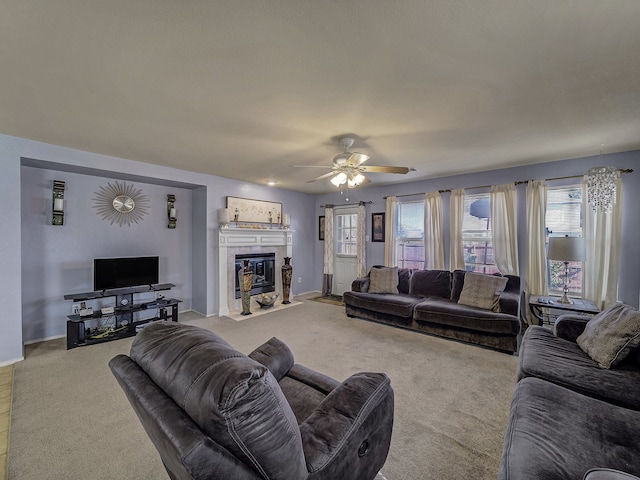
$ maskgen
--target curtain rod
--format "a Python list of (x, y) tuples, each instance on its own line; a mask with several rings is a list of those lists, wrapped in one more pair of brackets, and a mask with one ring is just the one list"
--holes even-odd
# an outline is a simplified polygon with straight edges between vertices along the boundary
[[(575, 178), (581, 178), (585, 175), (571, 175), (573, 176), (568, 176), (549, 178), (543, 180), (547, 181), (551, 181), (568, 179)], [(482, 189), (491, 188), (491, 185), (487, 185), (481, 186), (467, 187), (463, 190)], [(419, 193), (414, 193), (410, 194), (398, 195), (395, 197), (403, 197), (410, 196), (423, 195), (427, 192), (421, 192)], [(633, 173), (634, 169), (618, 169), (622, 173)], [(526, 184), (531, 180), (525, 180), (523, 181), (518, 181), (514, 182), (515, 185)], [(442, 189), (437, 191), (440, 193), (448, 193), (452, 191), (451, 189)], [(390, 196), (384, 196), (383, 199), (387, 198)]]
[(332, 207), (352, 206), (356, 206), (362, 204), (371, 204), (374, 202), (370, 201), (362, 201), (360, 202), (347, 204), (333, 205), (335, 204), (320, 205), (321, 208)]

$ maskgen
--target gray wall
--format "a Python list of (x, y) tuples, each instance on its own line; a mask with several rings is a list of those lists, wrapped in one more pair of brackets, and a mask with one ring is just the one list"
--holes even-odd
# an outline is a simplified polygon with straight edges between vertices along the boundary
[[(113, 225), (95, 213), (93, 198), (99, 189), (114, 181), (108, 178), (22, 166), (21, 182), (22, 228), (22, 328), (24, 342), (66, 334), (65, 316), (71, 313), (72, 302), (62, 299), (65, 294), (93, 291), (93, 258), (141, 256), (159, 256), (160, 283), (172, 283), (177, 286), (163, 295), (183, 300), (179, 310), (190, 310), (192, 305), (192, 221), (192, 190), (141, 183), (130, 183), (146, 195), (148, 213), (143, 220), (130, 226)], [(51, 187), (53, 179), (66, 181), (65, 200), (65, 221), (63, 226), (51, 226)], [(178, 220), (176, 229), (167, 229), (167, 196), (170, 192), (175, 195)], [(93, 307), (114, 306), (114, 297), (91, 303)], [(138, 301), (150, 301), (155, 294), (136, 295)]]
[[(640, 282), (640, 269), (638, 263), (640, 256), (640, 179), (640, 151), (628, 152), (589, 157), (460, 175), (390, 186), (370, 187), (352, 190), (342, 196), (337, 188), (335, 193), (316, 196), (316, 225), (318, 215), (324, 215), (324, 210), (320, 205), (329, 204), (339, 205), (346, 203), (345, 196), (349, 198), (349, 203), (364, 201), (372, 201), (372, 205), (367, 205), (367, 233), (370, 234), (371, 224), (371, 213), (385, 211), (384, 196), (395, 195), (396, 196), (440, 190), (501, 184), (532, 179), (543, 179), (586, 174), (590, 167), (610, 165), (620, 168), (636, 169), (634, 173), (623, 175), (623, 208), (621, 258), (619, 276), (618, 299), (626, 303), (637, 307), (639, 302)], [(520, 275), (524, 278), (526, 271), (526, 253), (527, 245), (525, 195), (526, 184), (517, 186), (518, 194), (518, 246)], [(366, 250), (367, 266), (384, 263), (384, 243), (377, 243), (368, 242)], [(449, 254), (449, 193), (443, 193), (445, 259), (448, 266)], [(315, 226), (315, 244), (314, 263), (317, 274), (316, 289), (321, 287), (323, 243), (317, 240), (317, 226)], [(547, 185), (552, 186), (581, 183), (581, 178), (551, 181)], [(474, 190), (470, 193), (489, 192), (485, 190)], [(414, 198), (423, 198), (420, 194)]]
[[(218, 265), (214, 249), (217, 229), (217, 209), (225, 206), (226, 196), (235, 196), (283, 203), (283, 211), (291, 215), (294, 240), (292, 263), (294, 267), (294, 293), (314, 290), (313, 258), (310, 247), (313, 237), (314, 197), (296, 192), (97, 154), (0, 134), (0, 164), (2, 168), (0, 179), (0, 204), (7, 206), (3, 214), (4, 226), (0, 242), (3, 259), (0, 280), (0, 300), (3, 306), (3, 314), (0, 318), (0, 365), (11, 363), (22, 358), (23, 342), (65, 334), (66, 316), (71, 306), (59, 296), (86, 288), (86, 264), (110, 248), (117, 249), (110, 241), (94, 241), (76, 233), (78, 214), (71, 206), (83, 205), (71, 196), (83, 191), (82, 183), (91, 183), (82, 196), (86, 203), (83, 207), (90, 208), (95, 185), (90, 178), (103, 185), (110, 179), (117, 179), (144, 186), (143, 190), (163, 196), (166, 206), (166, 193), (178, 194), (179, 227), (190, 224), (190, 231), (178, 247), (187, 254), (177, 257), (171, 253), (171, 271), (180, 272), (181, 280), (170, 282), (189, 286), (190, 292), (182, 291), (189, 307), (207, 315), (213, 315), (218, 309), (216, 282)], [(48, 214), (43, 213), (51, 199), (50, 182), (53, 178), (63, 180), (68, 179), (66, 199), (68, 215), (65, 227), (44, 225)], [(149, 245), (162, 249), (153, 238), (142, 239), (135, 234), (135, 227), (110, 227), (109, 234), (119, 229), (127, 232), (146, 254)], [(68, 248), (82, 252), (86, 257), (69, 260), (69, 264), (59, 265), (59, 259), (71, 254), (61, 252)], [(104, 229), (103, 221), (94, 214), (87, 214), (85, 220), (98, 221), (99, 229)], [(31, 257), (33, 251), (47, 266), (39, 269)], [(147, 223), (155, 215), (167, 215), (158, 208), (157, 212), (151, 211), (143, 229), (150, 228)], [(29, 205), (23, 226), (21, 211), (22, 204)], [(23, 262), (30, 278), (21, 281)], [(21, 182), (21, 171), (25, 171), (25, 186)], [(37, 234), (49, 237), (46, 241), (36, 238)], [(159, 226), (163, 238), (168, 229)], [(30, 251), (23, 254), (22, 241)]]

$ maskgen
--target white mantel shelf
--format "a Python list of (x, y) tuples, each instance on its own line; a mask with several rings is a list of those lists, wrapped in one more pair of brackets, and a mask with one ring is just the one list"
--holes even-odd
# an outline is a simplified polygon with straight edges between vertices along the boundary
[(276, 229), (227, 228), (220, 228), (218, 231), (217, 251), (218, 255), (218, 305), (219, 303), (218, 316), (229, 315), (229, 307), (227, 301), (227, 260), (229, 253), (228, 249), (238, 247), (285, 247), (287, 257), (292, 257), (292, 237), (294, 232), (292, 230)]

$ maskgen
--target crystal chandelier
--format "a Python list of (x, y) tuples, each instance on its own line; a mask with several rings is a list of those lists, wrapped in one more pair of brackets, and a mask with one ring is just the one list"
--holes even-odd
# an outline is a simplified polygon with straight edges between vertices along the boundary
[(607, 167), (595, 167), (590, 169), (587, 174), (587, 201), (594, 211), (611, 212), (613, 206), (616, 202), (618, 170), (616, 167), (609, 166)]

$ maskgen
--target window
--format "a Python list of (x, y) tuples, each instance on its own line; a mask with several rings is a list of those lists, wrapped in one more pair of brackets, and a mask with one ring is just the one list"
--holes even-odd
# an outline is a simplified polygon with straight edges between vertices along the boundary
[[(547, 232), (547, 252), (548, 250), (548, 238), (560, 236), (582, 236), (582, 189), (581, 185), (568, 186), (548, 189), (547, 194), (546, 228)], [(547, 268), (548, 272), (548, 286), (550, 291), (558, 293), (563, 291), (565, 280), (565, 267), (563, 261), (548, 260)], [(582, 262), (569, 262), (569, 277), (568, 288), (570, 294), (578, 295), (582, 294), (583, 279)]]
[(397, 208), (396, 243), (397, 263), (399, 268), (408, 268), (423, 269), (425, 264), (424, 257), (424, 201), (416, 201), (412, 202), (398, 203)]
[(492, 274), (493, 273), (499, 273), (495, 260), (492, 242), (491, 227), (490, 196), (487, 192), (486, 194), (465, 195), (463, 223), (463, 243), (465, 267), (467, 271)]
[(336, 214), (337, 226), (336, 238), (337, 242), (336, 254), (347, 256), (357, 256), (357, 214)]

